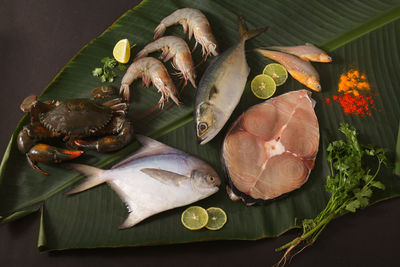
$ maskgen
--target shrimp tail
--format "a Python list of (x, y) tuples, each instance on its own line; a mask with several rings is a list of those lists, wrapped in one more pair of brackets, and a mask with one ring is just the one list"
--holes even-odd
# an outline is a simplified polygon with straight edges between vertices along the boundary
[(165, 33), (166, 29), (166, 25), (164, 23), (160, 23), (156, 28), (154, 32), (155, 33), (153, 39), (155, 40), (157, 39)]
[(129, 86), (128, 84), (121, 84), (120, 90), (120, 94), (123, 95), (124, 100), (127, 102), (129, 102), (130, 97), (130, 93)]
[(174, 94), (175, 93), (171, 93), (171, 95), (170, 96), (174, 103), (179, 106), (180, 104), (179, 100), (177, 98)]
[(148, 52), (143, 49), (144, 50), (139, 51), (134, 59), (135, 60), (139, 59), (143, 57), (147, 56)]
[(188, 78), (194, 88), (197, 88), (196, 83), (192, 76), (190, 75), (189, 74)]

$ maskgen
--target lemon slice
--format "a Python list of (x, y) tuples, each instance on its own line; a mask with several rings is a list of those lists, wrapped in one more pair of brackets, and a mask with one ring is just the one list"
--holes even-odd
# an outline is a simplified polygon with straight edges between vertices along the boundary
[(276, 84), (276, 86), (279, 86), (285, 83), (288, 77), (288, 73), (286, 69), (283, 65), (276, 63), (267, 64), (263, 71), (263, 74), (270, 76), (273, 78)]
[(207, 225), (208, 219), (209, 219), (207, 211), (203, 208), (198, 206), (192, 206), (188, 208), (182, 213), (181, 220), (182, 223), (187, 229), (192, 230), (198, 230), (202, 228)]
[(128, 62), (130, 57), (130, 47), (129, 40), (127, 39), (123, 39), (119, 41), (118, 41), (114, 47), (113, 51), (113, 55), (116, 60), (120, 63), (122, 63), (124, 64)]
[(222, 228), (225, 224), (227, 221), (227, 216), (225, 212), (220, 208), (215, 207), (211, 207), (207, 209), (208, 217), (209, 217), (207, 225), (205, 227), (210, 230), (218, 230)]
[(275, 82), (272, 77), (269, 76), (264, 74), (260, 74), (260, 75), (255, 76), (251, 83), (251, 89), (254, 95), (259, 98), (262, 99), (266, 99), (270, 97), (274, 94), (276, 90), (276, 86)]

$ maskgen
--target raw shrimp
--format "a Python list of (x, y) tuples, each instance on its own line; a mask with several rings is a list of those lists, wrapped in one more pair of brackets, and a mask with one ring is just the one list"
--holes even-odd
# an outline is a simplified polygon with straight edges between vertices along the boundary
[(176, 90), (175, 86), (164, 65), (158, 60), (154, 58), (148, 57), (144, 57), (134, 61), (129, 67), (122, 79), (121, 84), (120, 92), (123, 96), (126, 101), (129, 101), (129, 87), (132, 82), (138, 78), (142, 78), (142, 82), (145, 87), (149, 87), (151, 81), (162, 95), (160, 99), (159, 103), (162, 103), (167, 100), (168, 100), (170, 96), (172, 100), (179, 106), (179, 102), (176, 96)]
[(136, 59), (144, 57), (153, 52), (158, 50), (162, 50), (162, 54), (160, 58), (165, 62), (172, 58), (173, 58), (173, 65), (176, 70), (180, 72), (181, 76), (185, 79), (185, 86), (188, 79), (192, 84), (196, 89), (196, 82), (195, 84), (196, 75), (192, 58), (190, 50), (188, 46), (184, 40), (178, 37), (172, 36), (166, 36), (159, 39), (147, 45), (137, 54)]
[(183, 26), (184, 34), (189, 28), (189, 40), (194, 35), (196, 42), (195, 49), (199, 42), (202, 46), (202, 50), (203, 56), (207, 57), (211, 52), (214, 56), (218, 55), (216, 42), (211, 30), (210, 24), (204, 14), (200, 11), (196, 9), (188, 8), (183, 8), (177, 10), (168, 16), (164, 18), (156, 28), (154, 36), (154, 40), (163, 35), (167, 27), (179, 23)]

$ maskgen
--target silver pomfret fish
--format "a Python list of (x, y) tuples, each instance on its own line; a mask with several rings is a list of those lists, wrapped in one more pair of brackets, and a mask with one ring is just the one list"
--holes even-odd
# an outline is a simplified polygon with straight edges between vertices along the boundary
[(145, 136), (136, 135), (137, 139), (142, 143), (143, 147), (136, 153), (119, 163), (109, 170), (104, 170), (81, 164), (66, 164), (66, 166), (87, 175), (87, 179), (75, 188), (67, 193), (72, 194), (84, 191), (105, 182), (109, 184), (112, 188), (126, 204), (129, 211), (129, 216), (119, 228), (122, 229), (131, 227), (143, 220), (155, 214), (171, 209), (189, 204), (205, 198), (217, 192), (220, 184), (220, 178), (213, 168), (203, 161), (187, 154), (179, 150), (168, 146)]
[(225, 51), (214, 59), (205, 71), (200, 81), (196, 96), (195, 105), (195, 113), (197, 134), (198, 140), (200, 144), (205, 144), (215, 137), (225, 124), (238, 104), (244, 90), (247, 79), (250, 69), (246, 61), (245, 50), (245, 41), (265, 31), (268, 27), (259, 28), (248, 31), (244, 23), (243, 19), (239, 17), (239, 30), (241, 37), (240, 41), (234, 46)]

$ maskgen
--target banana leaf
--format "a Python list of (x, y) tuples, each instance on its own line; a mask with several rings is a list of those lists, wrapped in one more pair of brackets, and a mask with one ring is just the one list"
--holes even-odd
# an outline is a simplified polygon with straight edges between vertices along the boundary
[[(24, 117), (13, 134), (0, 167), (0, 215), (1, 223), (12, 221), (35, 211), (41, 207), (42, 216), (38, 246), (42, 250), (55, 250), (73, 248), (136, 246), (193, 242), (222, 239), (257, 239), (276, 236), (296, 226), (296, 220), (315, 216), (324, 206), (329, 198), (324, 189), (325, 176), (329, 173), (325, 149), (328, 143), (339, 138), (338, 126), (341, 121), (351, 122), (360, 132), (362, 143), (370, 143), (394, 151), (400, 114), (399, 95), (396, 85), (400, 82), (398, 61), (400, 3), (396, 1), (309, 1), (302, 2), (290, 1), (163, 1), (147, 0), (126, 13), (107, 30), (82, 49), (61, 71), (40, 96), (41, 100), (55, 99), (60, 100), (79, 97), (90, 97), (90, 90), (100, 85), (99, 80), (91, 76), (91, 71), (100, 64), (100, 59), (111, 54), (114, 43), (123, 38), (128, 38), (139, 49), (152, 40), (153, 31), (161, 19), (181, 7), (191, 7), (201, 9), (209, 20), (221, 51), (231, 47), (239, 37), (237, 29), (237, 15), (243, 15), (249, 28), (269, 25), (268, 31), (247, 43), (247, 57), (251, 72), (248, 80), (260, 73), (268, 60), (252, 52), (252, 48), (276, 45), (294, 45), (311, 42), (329, 52), (334, 59), (332, 64), (313, 64), (321, 75), (322, 93), (313, 93), (313, 98), (317, 101), (316, 112), (320, 125), (321, 138), (320, 148), (314, 168), (307, 183), (300, 189), (279, 200), (263, 205), (248, 207), (241, 203), (229, 201), (223, 185), (218, 193), (196, 204), (204, 207), (215, 206), (223, 208), (228, 215), (228, 224), (219, 231), (187, 231), (180, 223), (180, 215), (184, 208), (175, 209), (158, 214), (127, 230), (120, 231), (116, 229), (127, 216), (127, 210), (117, 195), (105, 184), (69, 198), (62, 193), (83, 177), (56, 166), (41, 166), (52, 175), (47, 177), (32, 170), (16, 146), (16, 136), (29, 119)], [(209, 144), (200, 147), (196, 142), (192, 111), (195, 89), (189, 86), (184, 89), (181, 107), (173, 106), (164, 112), (157, 112), (135, 122), (135, 128), (140, 132), (206, 160), (223, 176), (220, 158), (220, 148), (226, 128)], [(366, 74), (377, 98), (371, 118), (344, 114), (338, 104), (325, 105), (325, 99), (337, 93), (338, 75), (354, 67)], [(131, 118), (157, 105), (159, 96), (154, 88), (145, 89), (137, 81), (133, 86), (133, 98), (130, 113)], [(137, 149), (140, 145), (133, 143), (116, 153), (108, 154), (89, 152), (77, 161), (106, 169)], [(400, 192), (400, 180), (388, 169), (384, 169), (380, 178), (386, 186), (386, 191), (375, 191), (374, 202), (397, 196)], [(241, 101), (233, 115), (230, 122), (250, 106), (261, 102), (252, 95), (248, 83)], [(278, 89), (278, 94), (303, 88), (297, 81), (289, 78), (286, 84)], [(167, 29), (167, 34), (185, 37), (179, 25)], [(198, 48), (194, 53), (195, 62), (201, 62), (201, 54)], [(210, 61), (198, 67), (199, 77)], [(118, 87), (123, 71), (112, 84)], [(189, 46), (194, 47), (194, 40), (190, 40)]]
[(394, 173), (397, 175), (400, 175), (400, 123), (399, 125), (399, 129), (397, 139), (396, 148), (395, 165)]

